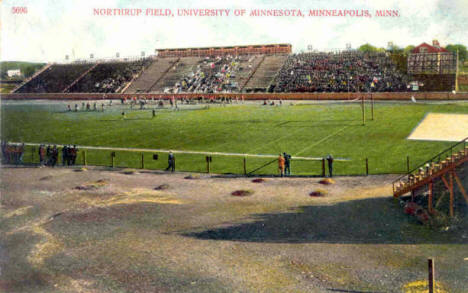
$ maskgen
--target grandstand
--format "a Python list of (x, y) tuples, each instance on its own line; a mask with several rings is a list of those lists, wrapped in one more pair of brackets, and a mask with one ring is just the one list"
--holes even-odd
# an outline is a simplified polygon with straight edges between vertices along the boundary
[(153, 63), (135, 79), (133, 83), (128, 87), (125, 93), (146, 93), (151, 92), (151, 90), (158, 82), (174, 65), (180, 58), (155, 58)]
[(172, 90), (176, 83), (180, 81), (184, 76), (192, 72), (196, 66), (203, 58), (197, 57), (183, 57), (178, 59), (173, 65), (151, 89), (150, 92), (163, 92), (166, 90)]
[[(229, 47), (164, 49), (156, 51), (158, 55), (134, 60), (113, 60), (66, 64), (50, 64), (12, 92), (17, 93), (96, 93), (139, 94), (143, 93), (168, 94), (197, 93), (207, 94), (216, 93), (253, 93), (258, 92), (281, 93), (298, 93), (309, 92), (313, 93), (380, 92), (405, 92), (414, 90), (427, 91), (452, 91), (455, 86), (455, 75), (449, 72), (453, 66), (452, 58), (447, 66), (441, 62), (452, 56), (445, 51), (433, 58), (435, 53), (425, 53), (423, 49), (430, 46), (426, 44), (416, 47), (419, 51), (411, 53), (407, 62), (398, 56), (391, 55), (387, 52), (362, 52), (354, 50), (348, 50), (337, 52), (313, 52), (297, 54), (290, 54), (291, 48), (289, 44), (262, 45)], [(422, 65), (437, 67), (439, 73), (428, 74), (419, 70)], [(426, 60), (425, 54), (432, 54), (430, 65), (418, 61)], [(414, 88), (409, 86), (419, 84)]]
[(396, 66), (386, 53), (366, 53), (358, 51), (346, 51), (335, 53), (307, 53), (290, 55), (279, 72), (274, 85), (274, 92), (340, 92), (377, 91), (382, 92), (407, 91), (408, 78), (405, 74), (397, 70)]
[(261, 61), (258, 67), (253, 74), (246, 84), (244, 90), (248, 92), (253, 91), (266, 91), (270, 86), (274, 80), (280, 69), (289, 56), (287, 55), (273, 55), (271, 56), (265, 56)]
[(122, 92), (126, 84), (129, 82), (146, 67), (151, 64), (151, 59), (141, 59), (141, 60), (129, 62), (122, 62), (100, 63), (94, 65), (91, 70), (85, 74), (66, 91), (71, 92), (79, 92), (92, 93), (96, 92), (101, 93), (117, 93)]
[(90, 63), (88, 64), (55, 64), (47, 66), (47, 68), (30, 80), (13, 91), (19, 93), (52, 93), (61, 92), (78, 77), (94, 65)]

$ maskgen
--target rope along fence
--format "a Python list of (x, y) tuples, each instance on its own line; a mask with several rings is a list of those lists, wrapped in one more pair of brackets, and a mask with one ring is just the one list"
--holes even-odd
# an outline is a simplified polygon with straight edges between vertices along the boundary
[[(271, 175), (279, 175), (277, 160), (278, 155), (262, 154), (252, 154), (194, 151), (172, 150), (175, 157), (175, 171), (187, 172), (244, 175), (248, 176)], [(87, 146), (78, 146), (75, 165), (104, 166), (108, 167), (159, 170), (165, 170), (168, 166), (168, 156), (169, 150)], [(407, 162), (402, 162), (400, 170), (374, 171), (371, 161), (366, 158), (355, 160), (340, 158), (335, 158), (333, 164), (333, 175), (338, 176), (384, 174), (407, 174)], [(292, 156), (291, 163), (291, 176), (326, 176), (328, 172), (328, 165), (325, 157), (308, 157)], [(18, 164), (39, 165), (39, 143), (25, 143), (21, 162), (8, 161), (2, 151), (2, 164)], [(57, 166), (63, 166), (62, 150), (63, 146), (57, 144), (58, 152)], [(44, 143), (45, 146), (54, 146), (55, 144)], [(19, 145), (20, 143), (9, 143)]]

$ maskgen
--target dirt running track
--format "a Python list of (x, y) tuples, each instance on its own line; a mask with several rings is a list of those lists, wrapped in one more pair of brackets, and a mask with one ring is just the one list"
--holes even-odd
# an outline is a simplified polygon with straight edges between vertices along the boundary
[[(24, 168), (4, 167), (1, 171), (0, 244), (0, 292), (421, 292), (427, 273), (427, 257), (435, 257), (437, 279), (442, 292), (466, 292), (468, 277), (468, 233), (466, 227), (444, 231), (431, 230), (405, 215), (391, 196), (391, 183), (395, 176), (341, 177), (333, 185), (321, 185), (318, 178), (266, 178), (265, 182), (253, 183), (251, 178), (220, 178), (179, 173), (173, 174), (149, 171), (140, 172), (91, 168), (80, 173), (78, 169)], [(235, 190), (248, 190), (248, 196), (231, 196)], [(324, 196), (309, 197), (312, 190)]]

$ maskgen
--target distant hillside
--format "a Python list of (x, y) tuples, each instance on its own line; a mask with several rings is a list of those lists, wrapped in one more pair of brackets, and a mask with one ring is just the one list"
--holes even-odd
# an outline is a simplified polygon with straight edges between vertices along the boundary
[(23, 74), (27, 78), (33, 75), (35, 71), (39, 69), (45, 65), (45, 63), (34, 63), (28, 62), (8, 61), (3, 61), (5, 62), (0, 62), (0, 78), (3, 79), (7, 77), (7, 70), (18, 69), (20, 69)]

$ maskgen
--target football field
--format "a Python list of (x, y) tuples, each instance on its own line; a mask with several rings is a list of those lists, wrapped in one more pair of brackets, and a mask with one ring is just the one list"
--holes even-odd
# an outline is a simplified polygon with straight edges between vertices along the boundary
[[(150, 169), (164, 169), (167, 165), (167, 151), (172, 150), (176, 156), (176, 169), (182, 171), (207, 172), (206, 156), (211, 155), (210, 171), (214, 173), (244, 174), (244, 156), (247, 174), (277, 174), (277, 165), (274, 161), (280, 152), (286, 152), (294, 156), (291, 167), (293, 175), (321, 175), (322, 163), (320, 159), (330, 154), (336, 159), (334, 168), (337, 175), (357, 175), (366, 173), (365, 161), (367, 157), (370, 174), (391, 173), (404, 173), (407, 169), (407, 155), (410, 159), (410, 169), (423, 162), (454, 143), (445, 141), (408, 140), (407, 138), (428, 113), (468, 114), (468, 102), (412, 103), (376, 102), (374, 108), (374, 120), (371, 120), (371, 107), (367, 102), (365, 112), (366, 122), (363, 126), (361, 102), (285, 102), (280, 106), (263, 106), (261, 102), (222, 105), (218, 104), (180, 105), (178, 111), (166, 105), (163, 109), (151, 104), (141, 111), (137, 105), (131, 109), (129, 105), (121, 105), (116, 100), (111, 107), (105, 100), (104, 111), (100, 111), (102, 101), (98, 102), (97, 111), (67, 111), (67, 104), (73, 109), (76, 102), (81, 109), (81, 101), (66, 102), (54, 101), (2, 101), (2, 139), (13, 142), (56, 144), (76, 144), (80, 148), (78, 162), (84, 162), (83, 154), (86, 146), (100, 148), (86, 149), (87, 164), (111, 166), (112, 162), (111, 153), (115, 151), (114, 166), (140, 168), (143, 153), (144, 167)], [(29, 146), (23, 160), (37, 162), (37, 147)], [(156, 109), (156, 117), (152, 117), (152, 108)], [(158, 154), (158, 160), (153, 159), (153, 154)]]

